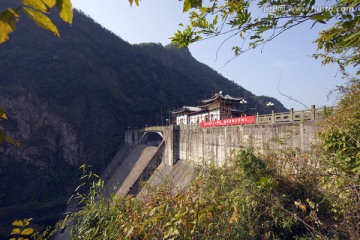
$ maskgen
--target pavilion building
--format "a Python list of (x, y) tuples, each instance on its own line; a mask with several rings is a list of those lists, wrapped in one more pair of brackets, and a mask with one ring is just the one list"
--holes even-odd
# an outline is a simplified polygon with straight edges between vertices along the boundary
[(178, 125), (182, 125), (199, 124), (200, 122), (213, 121), (230, 118), (240, 117), (246, 115), (246, 109), (243, 105), (247, 103), (244, 98), (235, 98), (225, 94), (221, 91), (215, 94), (209, 99), (201, 100), (202, 104), (203, 105), (195, 107), (193, 106), (183, 106), (182, 108), (172, 111), (171, 112), (172, 119), (172, 123)]

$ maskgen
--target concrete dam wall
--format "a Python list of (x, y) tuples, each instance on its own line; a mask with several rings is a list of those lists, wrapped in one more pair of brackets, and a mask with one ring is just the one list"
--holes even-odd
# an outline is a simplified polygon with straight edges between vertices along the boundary
[[(102, 175), (106, 182), (106, 190), (110, 193), (115, 186), (117, 191), (111, 193), (123, 195), (130, 194), (137, 194), (141, 191), (140, 186), (140, 181), (147, 181), (153, 188), (165, 182), (171, 182), (174, 186), (185, 187), (196, 172), (195, 166), (205, 163), (213, 163), (218, 166), (223, 165), (228, 157), (234, 152), (251, 147), (258, 153), (262, 153), (268, 149), (290, 148), (305, 151), (317, 142), (317, 134), (319, 127), (315, 121), (307, 121), (303, 123), (284, 123), (229, 126), (208, 128), (200, 128), (196, 126), (184, 126), (180, 127), (174, 126), (153, 127), (126, 131), (125, 137), (126, 143)], [(157, 140), (162, 142), (156, 147)]]
[(278, 149), (285, 148), (298, 149), (304, 151), (308, 150), (311, 146), (317, 142), (317, 131), (320, 129), (315, 121), (309, 121), (305, 123), (285, 123), (254, 125), (244, 125), (208, 128), (180, 128), (179, 133), (178, 154), (180, 159), (199, 163), (200, 165), (202, 161), (209, 163), (213, 163), (219, 166), (223, 165), (226, 160), (234, 150), (242, 150), (252, 146), (257, 153), (262, 153), (268, 149)]
[[(316, 121), (307, 121), (303, 123), (286, 123), (243, 125), (206, 128), (200, 128), (197, 126), (174, 126), (152, 127), (141, 129), (135, 129), (126, 131), (125, 136), (126, 143), (102, 174), (102, 178), (106, 181), (106, 188), (108, 192), (124, 195), (129, 194), (136, 194), (140, 192), (140, 182), (147, 181), (154, 187), (161, 184), (162, 182), (171, 181), (175, 186), (182, 183), (176, 183), (176, 181), (182, 181), (188, 178), (182, 177), (176, 177), (191, 171), (191, 177), (194, 170), (189, 170), (196, 165), (201, 165), (204, 163), (213, 163), (218, 166), (223, 165), (228, 157), (235, 152), (241, 150), (251, 147), (258, 153), (263, 153), (268, 149), (279, 149), (286, 148), (297, 149), (303, 151), (310, 149), (313, 144), (317, 143), (317, 134), (319, 127)], [(175, 164), (180, 160), (181, 162), (180, 167)], [(156, 142), (163, 141), (156, 147)], [(117, 189), (115, 192), (112, 190), (115, 186)]]

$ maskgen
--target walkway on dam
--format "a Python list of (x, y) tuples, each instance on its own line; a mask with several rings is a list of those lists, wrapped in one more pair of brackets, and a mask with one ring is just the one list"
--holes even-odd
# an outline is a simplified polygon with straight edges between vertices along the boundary
[[(121, 165), (117, 168), (106, 183), (104, 189), (106, 194), (113, 194), (116, 196), (124, 196), (128, 193), (130, 189), (137, 180), (151, 160), (157, 152), (158, 147), (142, 144), (137, 145), (125, 159)], [(114, 186), (118, 186), (118, 188), (114, 190)]]

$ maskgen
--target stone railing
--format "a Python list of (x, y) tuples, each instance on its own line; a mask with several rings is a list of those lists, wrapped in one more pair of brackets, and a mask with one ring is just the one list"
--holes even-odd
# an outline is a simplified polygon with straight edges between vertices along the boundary
[(261, 115), (257, 115), (256, 118), (256, 124), (273, 123), (296, 122), (298, 122), (310, 120), (319, 120), (323, 118), (325, 114), (331, 114), (335, 108), (336, 107), (328, 107), (316, 108), (313, 104), (309, 110), (296, 111), (295, 112), (293, 108), (288, 112), (276, 113), (272, 110), (272, 114)]
[[(271, 114), (267, 114), (261, 115), (257, 114), (255, 124), (266, 124), (277, 123), (296, 122), (300, 122), (310, 120), (318, 120), (322, 119), (326, 115), (332, 113), (336, 107), (329, 107), (315, 108), (315, 105), (312, 105), (310, 109), (306, 110), (295, 111), (292, 107), (289, 112), (275, 113), (273, 110)], [(185, 129), (192, 129), (200, 127), (198, 123), (193, 123), (189, 124), (185, 124), (179, 125), (180, 128)]]

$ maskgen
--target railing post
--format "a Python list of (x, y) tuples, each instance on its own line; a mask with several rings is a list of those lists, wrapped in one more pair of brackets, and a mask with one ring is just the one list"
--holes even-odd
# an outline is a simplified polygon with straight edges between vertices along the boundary
[(290, 111), (290, 122), (293, 122), (294, 120), (294, 108), (291, 108)]
[(276, 121), (275, 117), (275, 113), (273, 109), (272, 112), (272, 123), (275, 123)]
[(259, 113), (257, 111), (256, 116), (256, 124), (259, 124)]
[(311, 120), (315, 120), (316, 114), (316, 112), (315, 105), (311, 105)]

